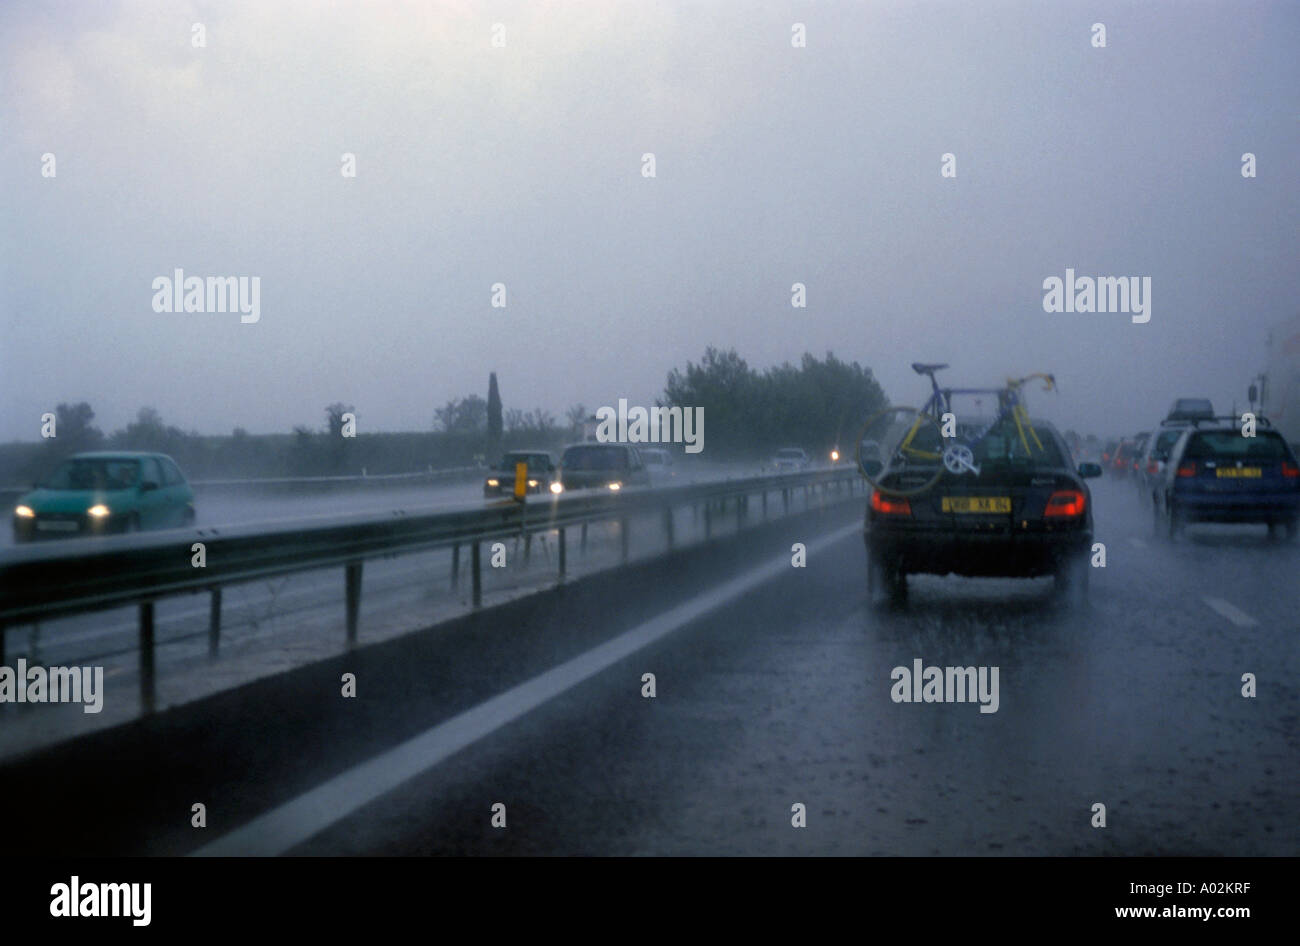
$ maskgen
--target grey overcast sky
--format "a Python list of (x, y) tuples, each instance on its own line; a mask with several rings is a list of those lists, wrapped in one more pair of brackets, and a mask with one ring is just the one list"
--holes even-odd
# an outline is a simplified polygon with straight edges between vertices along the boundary
[[(671, 368), (699, 358), (707, 345), (735, 348), (756, 368), (828, 350), (872, 368), (895, 403), (919, 402), (922, 386), (906, 367), (913, 359), (950, 361), (952, 383), (984, 384), (1036, 370), (1056, 371), (1062, 391), (1033, 407), (1080, 431), (1127, 433), (1149, 426), (1175, 396), (1206, 394), (1226, 411), (1262, 366), (1266, 329), (1300, 311), (1300, 3), (1221, 2), (521, 3), (4, 3), (0, 8), (0, 440), (38, 438), (40, 414), (62, 401), (89, 400), (107, 434), (150, 404), (170, 423), (207, 433), (322, 427), (327, 402), (354, 403), (360, 430), (429, 430), (436, 405), (471, 392), (486, 395), (488, 371), (497, 370), (506, 407), (652, 403)], [(1079, 275), (1151, 277), (1151, 321), (1140, 325), (1123, 313), (1045, 313), (1043, 281), (1069, 267)], [(151, 282), (180, 268), (189, 276), (260, 276), (261, 321), (242, 325), (238, 313), (155, 313)], [(791, 307), (791, 283), (807, 284), (807, 308)], [(507, 285), (507, 308), (490, 307), (494, 282)], [(1242, 177), (1242, 153), (1256, 154), (1257, 178)], [(340, 174), (342, 153), (356, 154), (356, 178)], [(942, 154), (955, 154), (957, 177), (940, 176)], [(792, 46), (792, 24), (806, 24), (806, 49)], [(641, 176), (645, 152), (656, 155), (656, 178)], [(1105, 24), (1106, 48), (1094, 48), (1092, 23)], [(192, 45), (192, 24), (204, 24), (206, 48)], [(44, 154), (55, 155), (56, 177), (41, 175)]]

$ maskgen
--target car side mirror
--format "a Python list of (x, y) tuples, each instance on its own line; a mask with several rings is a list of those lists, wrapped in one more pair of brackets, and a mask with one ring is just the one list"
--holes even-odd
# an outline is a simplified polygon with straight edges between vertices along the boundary
[(159, 484), (152, 481), (143, 481), (140, 487), (141, 492), (147, 492), (159, 489)]
[(1096, 478), (1102, 476), (1102, 469), (1099, 463), (1092, 462), (1085, 462), (1078, 465), (1078, 474), (1084, 478)]
[(873, 478), (879, 474), (883, 468), (883, 463), (877, 459), (873, 459), (862, 462), (862, 468), (866, 475)]

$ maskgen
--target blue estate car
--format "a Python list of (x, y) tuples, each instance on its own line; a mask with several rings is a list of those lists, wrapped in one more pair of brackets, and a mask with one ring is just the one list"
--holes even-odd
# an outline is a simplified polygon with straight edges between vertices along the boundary
[(1254, 436), (1244, 436), (1238, 423), (1229, 418), (1197, 423), (1185, 429), (1173, 447), (1153, 493), (1155, 535), (1174, 538), (1186, 524), (1200, 522), (1267, 524), (1272, 537), (1284, 531), (1287, 539), (1295, 539), (1300, 518), (1300, 464), (1284, 438), (1261, 418)]

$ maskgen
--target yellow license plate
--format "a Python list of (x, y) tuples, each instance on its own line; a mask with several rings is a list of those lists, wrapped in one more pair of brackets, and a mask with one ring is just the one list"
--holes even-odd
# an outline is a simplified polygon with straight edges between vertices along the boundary
[(1216, 469), (1216, 476), (1220, 478), (1259, 478), (1263, 475), (1261, 468), (1255, 467), (1243, 467), (1241, 468), (1229, 467)]
[(1011, 497), (995, 497), (956, 496), (942, 498), (942, 511), (946, 513), (1005, 514), (1011, 514)]

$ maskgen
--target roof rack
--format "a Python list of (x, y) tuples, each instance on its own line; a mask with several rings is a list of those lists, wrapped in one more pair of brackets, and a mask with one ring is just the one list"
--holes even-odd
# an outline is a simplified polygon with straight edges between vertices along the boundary
[[(1218, 424), (1229, 423), (1236, 425), (1241, 424), (1241, 419), (1240, 415), (1219, 415), (1214, 417), (1196, 418), (1184, 423), (1190, 423), (1198, 427), (1202, 424)], [(1255, 421), (1258, 426), (1273, 427), (1272, 421), (1262, 415), (1255, 415)]]

